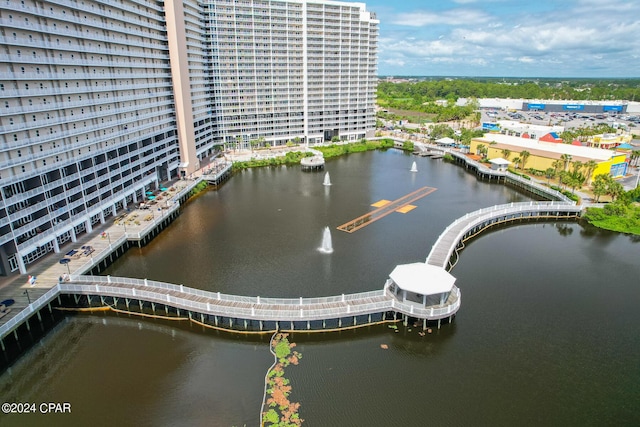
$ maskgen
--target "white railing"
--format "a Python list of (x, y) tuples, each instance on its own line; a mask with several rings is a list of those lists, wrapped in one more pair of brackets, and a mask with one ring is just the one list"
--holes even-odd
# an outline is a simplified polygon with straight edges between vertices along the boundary
[(236, 303), (272, 305), (289, 305), (301, 307), (312, 305), (345, 302), (345, 303), (366, 298), (379, 298), (385, 296), (385, 290), (379, 290), (365, 292), (325, 297), (300, 298), (265, 298), (258, 296), (241, 296), (201, 290), (181, 285), (174, 284), (143, 279), (139, 279), (122, 277), (100, 276), (80, 276), (72, 278), (74, 282), (96, 284), (108, 286), (111, 282), (131, 286), (142, 286), (152, 288), (157, 288), (215, 300), (224, 303)]
[[(61, 293), (67, 293), (128, 298), (169, 305), (178, 308), (210, 315), (241, 319), (269, 321), (306, 321), (339, 318), (370, 314), (385, 311), (394, 311), (420, 318), (437, 319), (451, 316), (457, 312), (460, 306), (460, 290), (454, 286), (452, 292), (455, 298), (452, 304), (442, 307), (422, 307), (414, 304), (399, 302), (386, 289), (359, 293), (325, 297), (305, 298), (266, 298), (231, 295), (205, 291), (168, 283), (130, 278), (103, 276), (78, 276), (74, 274), (71, 278), (71, 282), (59, 283), (6, 323), (0, 327), (0, 338), (2, 338)], [(185, 296), (177, 297), (163, 291), (172, 291), (180, 293)], [(209, 300), (204, 302), (195, 301), (203, 297)], [(332, 307), (322, 307), (328, 304)], [(140, 289), (141, 285), (147, 289)]]
[(105, 285), (87, 285), (68, 283), (59, 284), (60, 291), (81, 294), (104, 295), (142, 300), (164, 304), (168, 304), (175, 307), (207, 314), (234, 318), (270, 321), (301, 321), (327, 319), (391, 310), (393, 306), (391, 297), (387, 300), (355, 305), (344, 304), (336, 307), (324, 308), (313, 308), (302, 306), (293, 306), (290, 310), (255, 302), (255, 298), (226, 295), (225, 301), (240, 299), (254, 299), (254, 304), (248, 303), (244, 306), (236, 306), (224, 305), (213, 297), (211, 302), (200, 302), (185, 298), (173, 296), (167, 293), (158, 292), (157, 288), (151, 287), (149, 291), (133, 288), (129, 288)]
[(43, 295), (30, 304), (24, 309), (4, 324), (0, 326), (0, 339), (4, 338), (7, 335), (16, 327), (20, 325), (23, 321), (32, 315), (32, 313), (37, 312), (59, 294), (60, 290), (58, 285), (52, 288)]
[[(451, 223), (440, 235), (433, 246), (431, 251), (428, 256), (426, 262), (430, 265), (430, 260), (435, 253), (438, 246), (444, 244), (444, 239), (451, 235), (455, 228), (459, 228), (456, 233), (456, 238), (451, 241), (447, 256), (442, 267), (444, 268), (455, 247), (461, 239), (464, 234), (477, 225), (481, 224), (485, 221), (502, 216), (527, 212), (557, 211), (566, 212), (579, 212), (583, 209), (578, 206), (564, 202), (533, 202), (514, 203), (499, 205), (481, 209), (467, 214)], [(461, 223), (464, 226), (460, 228)]]

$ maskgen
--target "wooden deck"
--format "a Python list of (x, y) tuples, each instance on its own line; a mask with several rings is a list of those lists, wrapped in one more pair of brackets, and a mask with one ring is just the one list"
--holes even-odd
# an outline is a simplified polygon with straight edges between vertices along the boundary
[(423, 187), (402, 197), (384, 205), (370, 212), (337, 227), (337, 229), (345, 232), (352, 233), (404, 207), (410, 203), (424, 197), (433, 192), (436, 191), (436, 188), (428, 187)]

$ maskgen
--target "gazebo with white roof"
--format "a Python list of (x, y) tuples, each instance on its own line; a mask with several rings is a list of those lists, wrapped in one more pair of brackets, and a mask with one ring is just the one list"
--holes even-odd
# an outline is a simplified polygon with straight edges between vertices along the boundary
[(411, 303), (418, 304), (426, 308), (436, 306), (441, 307), (445, 305), (455, 285), (455, 277), (441, 267), (431, 265), (424, 263), (412, 263), (412, 264), (397, 265), (390, 275), (391, 282), (388, 289), (396, 296), (396, 298), (404, 303)]

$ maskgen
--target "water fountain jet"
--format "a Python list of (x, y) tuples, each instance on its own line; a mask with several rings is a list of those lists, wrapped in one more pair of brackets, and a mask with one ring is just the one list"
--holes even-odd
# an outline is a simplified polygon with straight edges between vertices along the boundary
[(329, 227), (325, 227), (323, 233), (322, 244), (320, 248), (318, 248), (319, 251), (323, 253), (329, 254), (333, 252), (332, 240), (330, 231)]

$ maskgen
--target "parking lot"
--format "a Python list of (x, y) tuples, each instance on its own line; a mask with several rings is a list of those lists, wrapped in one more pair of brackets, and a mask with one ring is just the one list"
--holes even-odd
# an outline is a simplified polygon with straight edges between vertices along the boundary
[(572, 128), (590, 127), (600, 124), (606, 124), (613, 127), (621, 127), (630, 131), (640, 133), (640, 115), (626, 114), (609, 114), (603, 113), (597, 114), (593, 114), (578, 112), (555, 112), (533, 111), (500, 111), (482, 110), (482, 123), (495, 122), (499, 120), (512, 120), (535, 125), (556, 126), (563, 126), (566, 131)]

